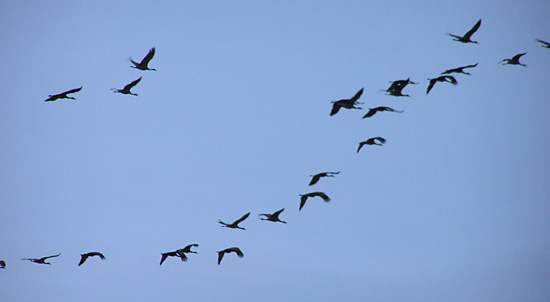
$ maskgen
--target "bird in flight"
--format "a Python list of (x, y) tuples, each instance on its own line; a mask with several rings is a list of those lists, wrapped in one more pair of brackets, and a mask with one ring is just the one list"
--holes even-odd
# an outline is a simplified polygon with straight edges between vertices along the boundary
[(280, 220), (279, 216), (284, 210), (284, 208), (281, 209), (271, 214), (265, 213), (259, 214), (260, 217), (264, 217), (266, 218), (261, 218), (259, 219), (273, 222), (280, 222), (285, 224), (288, 222)]
[(473, 43), (477, 44), (479, 42), (477, 41), (472, 41), (471, 38), (474, 33), (480, 28), (481, 24), (481, 19), (479, 19), (475, 25), (466, 33), (462, 36), (460, 36), (452, 34), (449, 33), (448, 35), (454, 38), (452, 39), (455, 41), (457, 41), (463, 43)]
[(130, 95), (138, 96), (138, 94), (133, 93), (132, 94), (131, 89), (141, 81), (142, 77), (141, 77), (137, 79), (128, 84), (121, 89), (114, 88), (110, 89), (115, 93), (118, 93)]
[(380, 107), (370, 108), (369, 107), (369, 111), (363, 116), (363, 120), (364, 118), (368, 118), (374, 116), (376, 113), (381, 112), (390, 112), (403, 113), (403, 111), (396, 110), (390, 107), (382, 106), (378, 106)]
[(326, 177), (334, 177), (340, 173), (340, 171), (336, 171), (338, 172), (324, 172), (318, 173), (314, 175), (310, 175), (312, 178), (310, 182), (309, 181), (309, 186), (315, 185), (321, 178)]
[(251, 212), (248, 212), (241, 217), (230, 224), (226, 223), (221, 220), (217, 221), (224, 227), (236, 229), (247, 230), (244, 228), (239, 226), (239, 224), (249, 217), (250, 213)]
[(148, 70), (156, 71), (156, 69), (152, 69), (148, 67), (149, 62), (150, 62), (153, 57), (155, 53), (155, 47), (151, 48), (147, 54), (141, 61), (142, 62), (135, 62), (131, 57), (130, 59), (131, 63), (135, 66), (132, 66), (130, 67), (134, 68), (145, 71)]
[(539, 39), (536, 39), (537, 42), (541, 43), (541, 47), (545, 48), (549, 48), (550, 50), (550, 43)]
[(61, 255), (60, 253), (55, 255), (49, 256), (48, 256), (40, 258), (22, 258), (22, 260), (26, 260), (30, 261), (34, 263), (41, 264), (46, 264), (50, 265), (51, 263), (46, 261), (47, 259), (57, 257)]
[(357, 101), (361, 96), (363, 92), (363, 88), (359, 89), (352, 98), (348, 99), (341, 99), (337, 101), (333, 101), (332, 110), (331, 108), (330, 116), (332, 116), (339, 112), (340, 108), (351, 109), (362, 109), (361, 107), (357, 107), (357, 105), (363, 104)]
[(386, 94), (393, 96), (402, 97), (409, 97), (411, 96), (407, 94), (403, 94), (402, 91), (408, 84), (414, 84), (412, 85), (418, 84), (418, 83), (411, 81), (409, 77), (405, 80), (401, 80), (391, 81), (390, 87), (385, 90)]
[(429, 93), (437, 82), (446, 82), (450, 83), (454, 85), (457, 85), (458, 82), (457, 81), (453, 76), (447, 75), (443, 75), (436, 78), (431, 79), (427, 79), (429, 80), (429, 84), (427, 88), (426, 94), (430, 94)]
[(73, 97), (68, 96), (68, 94), (72, 94), (81, 91), (82, 87), (81, 85), (81, 87), (73, 89), (57, 94), (52, 95), (48, 95), (48, 98), (44, 101), (46, 102), (50, 102), (55, 101), (59, 99), (70, 99), (75, 100), (75, 98)]
[(158, 265), (162, 265), (165, 260), (169, 257), (179, 257), (183, 263), (184, 262), (188, 260), (187, 255), (186, 257), (185, 253), (181, 252), (181, 250), (177, 250), (175, 251), (161, 253), (161, 257), (160, 264)]
[(312, 192), (308, 193), (299, 195), (300, 197), (300, 203), (299, 210), (301, 210), (304, 206), (309, 198), (315, 197), (319, 197), (325, 202), (329, 202), (332, 200), (331, 199), (328, 195), (323, 192)]
[(0, 260), (0, 269), (5, 269), (6, 267), (6, 262), (4, 260)]
[(218, 265), (220, 265), (225, 253), (236, 253), (236, 255), (240, 258), (244, 257), (244, 255), (242, 251), (237, 247), (231, 247), (223, 250), (217, 251), (218, 255)]
[(358, 154), (364, 145), (374, 145), (383, 146), (383, 145), (386, 141), (387, 140), (382, 137), (373, 137), (359, 143), (359, 144), (357, 151)]
[(469, 73), (464, 71), (464, 69), (476, 67), (478, 64), (477, 62), (476, 64), (468, 65), (451, 69), (446, 70), (440, 74), (462, 73), (460, 74), (472, 75)]
[(183, 248), (178, 250), (179, 251), (184, 254), (189, 253), (197, 254), (197, 252), (196, 251), (192, 251), (191, 248), (193, 247), (197, 247), (200, 245), (196, 244), (190, 244), (188, 245)]
[(500, 63), (503, 65), (518, 65), (526, 67), (527, 65), (524, 64), (519, 61), (521, 57), (525, 55), (527, 53), (521, 53), (517, 54), (510, 59), (504, 59), (498, 63)]
[(98, 252), (88, 252), (90, 253), (81, 254), (81, 258), (79, 264), (78, 262), (78, 266), (80, 266), (84, 264), (89, 257), (91, 257), (98, 256), (101, 260), (105, 260), (106, 259), (104, 255), (102, 253)]

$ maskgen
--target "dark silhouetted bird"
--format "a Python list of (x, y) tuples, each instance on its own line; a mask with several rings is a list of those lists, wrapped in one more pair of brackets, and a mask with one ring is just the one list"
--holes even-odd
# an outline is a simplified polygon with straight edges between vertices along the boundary
[(429, 80), (429, 84), (427, 88), (426, 94), (430, 94), (429, 93), (437, 82), (446, 82), (450, 83), (454, 85), (457, 85), (458, 82), (457, 81), (453, 76), (448, 75), (444, 75), (436, 78), (431, 79), (427, 79)]
[(105, 257), (102, 253), (98, 252), (88, 252), (90, 253), (81, 254), (81, 258), (79, 263), (78, 266), (80, 266), (90, 257), (98, 256), (101, 260), (105, 260), (106, 259)]
[(411, 81), (409, 77), (405, 80), (400, 80), (392, 81), (390, 86), (388, 89), (384, 90), (388, 95), (400, 97), (409, 97), (411, 96), (407, 94), (403, 94), (402, 91), (408, 84), (414, 84), (412, 85), (418, 84), (418, 83)]
[(169, 257), (179, 257), (184, 263), (188, 259), (185, 253), (181, 252), (181, 250), (176, 250), (176, 251), (161, 253), (161, 257), (160, 264), (161, 266), (165, 260)]
[(118, 93), (130, 95), (138, 96), (138, 94), (133, 93), (132, 94), (131, 89), (141, 81), (142, 77), (141, 77), (137, 79), (128, 84), (121, 89), (114, 88), (110, 89), (115, 93)]
[(331, 116), (335, 115), (341, 109), (339, 108), (352, 109), (361, 109), (361, 107), (357, 107), (357, 105), (363, 104), (357, 101), (361, 96), (363, 92), (363, 88), (362, 88), (350, 99), (343, 99), (336, 101), (331, 102), (333, 103), (332, 109), (330, 115)]
[(40, 258), (24, 258), (21, 260), (26, 260), (30, 261), (34, 263), (41, 264), (48, 264), (48, 265), (52, 264), (46, 261), (47, 259), (57, 257), (61, 255), (60, 253), (55, 255), (49, 256), (48, 256)]
[(5, 269), (6, 267), (6, 262), (4, 260), (0, 260), (0, 269)]
[(156, 71), (156, 69), (152, 69), (148, 67), (148, 65), (150, 61), (153, 57), (155, 53), (155, 47), (151, 48), (147, 54), (142, 60), (142, 61), (138, 63), (136, 62), (131, 58), (130, 59), (131, 63), (135, 66), (130, 66), (132, 67), (141, 70), (149, 70)]
[(339, 171), (335, 172), (324, 172), (318, 173), (314, 175), (310, 175), (312, 178), (309, 184), (309, 186), (311, 186), (317, 183), (321, 178), (326, 177), (333, 177), (341, 172)]
[(218, 221), (221, 225), (222, 223), (222, 227), (245, 230), (245, 228), (240, 227), (239, 224), (249, 217), (250, 213), (251, 212), (249, 212), (245, 214), (240, 218), (234, 221), (233, 223), (229, 224), (224, 222), (220, 220)]
[(359, 143), (359, 144), (357, 151), (358, 154), (364, 145), (374, 145), (383, 146), (383, 145), (386, 141), (387, 140), (381, 137), (373, 137)]
[(521, 53), (517, 54), (510, 59), (504, 59), (500, 62), (498, 63), (502, 63), (504, 65), (518, 65), (526, 67), (527, 65), (524, 64), (519, 61), (521, 57), (525, 55), (527, 53)]
[(239, 258), (245, 257), (242, 251), (237, 247), (230, 247), (232, 248), (227, 248), (223, 250), (219, 251), (217, 251), (218, 255), (218, 265), (220, 265), (225, 253), (236, 253)]
[(286, 223), (288, 222), (280, 220), (279, 216), (284, 210), (284, 208), (283, 208), (271, 214), (265, 213), (259, 214), (260, 217), (264, 216), (266, 218), (260, 218), (261, 220), (265, 220), (273, 222), (279, 222), (287, 224)]
[(463, 74), (470, 75), (470, 73), (464, 71), (464, 69), (468, 68), (472, 68), (477, 66), (478, 64), (477, 62), (476, 64), (464, 66), (446, 70), (447, 71), (442, 72), (442, 74), (460, 73)]
[(75, 98), (73, 97), (68, 96), (68, 94), (79, 92), (83, 87), (81, 85), (81, 87), (69, 90), (58, 94), (52, 95), (48, 95), (48, 99), (45, 100), (45, 102), (49, 102), (58, 100), (59, 99), (70, 99), (75, 100)]
[(300, 203), (299, 210), (301, 210), (304, 206), (307, 200), (312, 197), (320, 197), (324, 202), (328, 202), (332, 200), (331, 199), (328, 195), (323, 192), (310, 192), (310, 193), (298, 195), (300, 196)]
[(479, 19), (477, 23), (466, 33), (462, 36), (460, 36), (452, 34), (447, 34), (455, 39), (452, 40), (464, 43), (478, 43), (478, 41), (472, 41), (471, 38), (474, 33), (480, 28), (481, 24), (481, 19)]
[(549, 48), (550, 50), (550, 43), (539, 39), (536, 39), (537, 42), (541, 43), (541, 47), (545, 48)]
[(392, 112), (401, 113), (404, 111), (399, 111), (394, 109), (390, 107), (382, 106), (378, 106), (380, 107), (370, 108), (369, 107), (369, 111), (363, 116), (363, 120), (364, 118), (368, 118), (373, 116), (377, 113), (386, 111), (387, 112)]

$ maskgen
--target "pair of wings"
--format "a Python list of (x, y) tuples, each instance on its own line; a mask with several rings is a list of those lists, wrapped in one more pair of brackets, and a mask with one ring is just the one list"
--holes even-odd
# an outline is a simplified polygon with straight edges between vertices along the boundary
[(299, 210), (301, 210), (304, 206), (308, 198), (313, 197), (320, 197), (323, 201), (328, 202), (331, 200), (329, 196), (323, 192), (312, 192), (302, 195), (301, 196), (300, 201), (300, 205)]
[(378, 106), (380, 107), (370, 108), (369, 111), (362, 117), (364, 118), (368, 118), (373, 116), (378, 112), (385, 112), (383, 111), (393, 112), (402, 113), (403, 111), (396, 110), (390, 107), (382, 106)]
[(221, 264), (224, 254), (229, 253), (236, 253), (239, 258), (245, 257), (242, 251), (237, 247), (231, 247), (218, 252), (218, 265)]
[(448, 82), (454, 85), (455, 85), (458, 83), (456, 79), (452, 76), (446, 75), (431, 79), (430, 80), (429, 85), (428, 85), (426, 94), (430, 94), (429, 93), (432, 89), (434, 86), (436, 82)]
[(78, 265), (79, 266), (80, 266), (85, 263), (86, 260), (90, 257), (98, 256), (101, 258), (99, 259), (105, 260), (106, 258), (102, 253), (98, 252), (89, 252), (91, 253), (82, 254), (81, 257), (80, 261)]
[(477, 66), (478, 64), (477, 62), (476, 64), (468, 65), (460, 67), (450, 69), (446, 70), (440, 74), (462, 73), (463, 73), (465, 68), (472, 68)]
[(347, 99), (339, 100), (333, 103), (333, 104), (330, 115), (335, 115), (340, 109), (343, 105), (349, 103), (353, 104), (358, 101), (358, 100), (361, 96), (363, 93), (364, 89), (362, 87), (361, 89), (357, 91), (355, 95), (350, 99)]

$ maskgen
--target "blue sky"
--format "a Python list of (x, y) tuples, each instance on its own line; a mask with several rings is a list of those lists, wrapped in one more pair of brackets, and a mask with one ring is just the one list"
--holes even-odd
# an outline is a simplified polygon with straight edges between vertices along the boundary
[[(546, 88), (550, 63), (550, 50), (539, 47), (534, 38), (550, 41), (549, 1), (394, 1), (389, 5), (383, 1), (163, 1), (159, 3), (128, 1), (1, 1), (2, 49), (0, 120), (0, 201), (0, 258), (8, 262), (8, 270), (0, 272), (0, 301), (138, 301), (192, 299), (199, 301), (297, 301), (548, 301), (550, 296), (549, 179), (550, 175), (548, 118), (550, 110)], [(364, 111), (343, 111), (329, 118), (331, 101), (351, 96), (361, 87), (366, 88), (361, 100), (366, 108), (384, 105), (403, 110), (403, 114), (383, 113), (363, 121)], [(427, 80), (446, 69), (480, 62), (470, 76), (457, 75), (459, 85), (439, 84), (426, 96)], [(393, 98), (380, 92), (390, 81), (409, 77), (422, 84), (406, 88), (413, 98)], [(170, 259), (159, 268), (160, 253), (179, 248), (191, 242), (201, 245), (186, 264)], [(128, 56), (140, 60), (153, 45), (158, 51), (151, 64), (158, 72), (141, 72), (129, 67)], [(484, 19), (473, 46), (453, 42), (447, 33), (463, 34), (480, 18)], [(299, 213), (299, 193), (321, 190), (333, 197), (331, 204), (313, 200)], [(76, 101), (43, 102), (47, 95), (83, 85)], [(242, 224), (248, 231), (221, 229), (216, 220), (233, 220), (249, 210), (254, 214)], [(259, 222), (257, 214), (283, 208), (288, 225)], [(216, 250), (232, 246), (242, 247), (245, 258), (227, 257), (220, 267), (216, 265)], [(373, 136), (384, 136), (388, 141), (384, 147), (369, 147), (356, 154), (357, 142)], [(125, 85), (140, 76), (144, 78), (134, 90), (139, 97), (114, 94), (108, 89)], [(78, 267), (79, 253), (95, 250), (103, 251), (108, 258)], [(308, 188), (309, 174), (340, 169), (342, 174)], [(527, 68), (497, 65), (498, 61), (524, 51)], [(62, 252), (50, 267), (19, 261), (24, 257), (38, 257)]]

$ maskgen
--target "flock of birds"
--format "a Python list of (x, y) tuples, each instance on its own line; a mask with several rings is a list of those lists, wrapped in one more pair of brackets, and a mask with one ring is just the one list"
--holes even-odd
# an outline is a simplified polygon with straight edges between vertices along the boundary
[[(446, 70), (436, 77), (428, 79), (429, 82), (426, 91), (428, 95), (438, 82), (442, 83), (446, 82), (456, 86), (458, 82), (452, 74), (460, 74), (471, 75), (464, 70), (477, 67), (478, 63)], [(363, 103), (359, 101), (365, 89), (361, 88), (350, 99), (342, 99), (332, 102), (332, 108), (329, 116), (334, 116), (342, 109), (355, 109), (360, 110)], [(391, 96), (400, 97), (410, 97), (410, 94), (403, 94), (403, 89), (410, 84), (414, 85), (419, 84), (408, 79), (391, 81), (390, 87), (382, 91)], [(168, 257), (177, 257), (184, 262), (188, 260), (187, 254), (198, 254), (191, 249), (200, 246), (194, 243), (177, 250), (161, 253), (160, 265), (162, 265)], [(152, 48), (141, 61), (137, 62), (130, 58), (131, 67), (143, 71), (156, 71), (156, 69), (148, 67), (155, 54), (155, 48)], [(455, 41), (463, 43), (479, 43), (471, 38), (481, 25), (481, 18), (470, 30), (463, 35), (448, 34)], [(315, 191), (300, 195), (299, 211), (301, 211), (309, 199), (317, 197), (326, 202), (330, 202), (331, 198), (325, 192)], [(70, 95), (81, 91), (83, 87), (80, 87), (49, 96), (45, 101), (52, 102), (62, 99), (76, 100)], [(286, 224), (287, 222), (280, 219), (280, 216), (285, 209), (283, 208), (272, 213), (265, 213), (259, 214), (260, 220)], [(240, 247), (230, 247), (217, 251), (217, 262), (219, 266), (225, 254), (235, 253), (240, 258), (245, 257)], [(357, 154), (365, 145), (372, 146), (383, 146), (386, 141), (384, 137), (372, 137), (358, 143)], [(248, 212), (229, 224), (221, 220), (217, 221), (224, 228), (247, 230), (239, 225), (252, 214)], [(130, 91), (141, 81), (142, 76), (121, 88), (112, 88), (112, 92), (136, 96), (139, 95)], [(331, 172), (326, 171), (311, 175), (309, 186), (315, 185), (323, 178), (335, 177), (341, 171)], [(385, 106), (370, 108), (363, 118), (369, 118), (380, 112), (389, 112), (400, 113), (404, 112)], [(527, 53), (523, 52), (502, 60), (499, 64), (526, 66), (519, 60)], [(82, 265), (91, 257), (98, 257), (103, 260), (107, 258), (100, 252), (89, 252), (80, 255), (78, 266)], [(59, 257), (61, 253), (39, 258), (25, 258), (21, 259), (34, 263), (50, 265), (49, 259)], [(536, 38), (543, 48), (550, 48), (550, 43)], [(6, 269), (6, 261), (0, 259), (0, 269)]]

